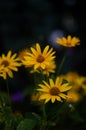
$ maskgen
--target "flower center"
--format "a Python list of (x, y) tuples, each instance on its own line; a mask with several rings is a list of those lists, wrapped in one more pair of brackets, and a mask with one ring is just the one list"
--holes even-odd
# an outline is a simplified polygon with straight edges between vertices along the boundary
[(37, 62), (41, 63), (45, 60), (43, 56), (42, 55), (38, 55), (37, 60)]
[(68, 44), (66, 45), (71, 46), (71, 43), (69, 42), (66, 43)]
[(6, 60), (4, 60), (4, 62), (3, 60), (1, 64), (5, 66), (3, 67), (5, 67), (9, 66), (9, 62)]
[(52, 87), (50, 90), (50, 94), (56, 96), (54, 95), (58, 95), (60, 91), (57, 87)]

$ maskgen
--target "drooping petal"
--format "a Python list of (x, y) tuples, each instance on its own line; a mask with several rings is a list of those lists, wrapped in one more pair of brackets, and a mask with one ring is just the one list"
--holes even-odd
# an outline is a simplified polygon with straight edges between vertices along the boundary
[(53, 96), (51, 98), (51, 102), (54, 103), (56, 98), (57, 97)]
[(11, 70), (7, 70), (9, 71), (7, 73), (9, 77), (13, 78), (13, 74)]
[(56, 96), (56, 100), (62, 102), (61, 98), (58, 96)]

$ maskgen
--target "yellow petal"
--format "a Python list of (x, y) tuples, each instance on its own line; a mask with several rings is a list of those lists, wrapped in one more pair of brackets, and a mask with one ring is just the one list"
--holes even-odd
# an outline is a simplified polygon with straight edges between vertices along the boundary
[(33, 48), (31, 46), (31, 49), (32, 53), (36, 56), (37, 55), (37, 51)]
[(58, 96), (56, 96), (57, 101), (58, 101), (62, 102), (61, 98)]
[(51, 98), (51, 102), (54, 103), (56, 98), (53, 96)]
[(13, 78), (13, 74), (11, 70), (7, 70), (9, 71), (7, 73), (9, 77)]
[(10, 58), (12, 53), (12, 51), (10, 50), (7, 55), (8, 58)]
[(46, 55), (47, 51), (48, 53), (49, 45), (47, 45), (44, 50), (43, 53), (43, 55)]
[(65, 94), (61, 93), (57, 94), (64, 99), (66, 99), (67, 96)]
[(45, 81), (43, 81), (44, 84), (49, 88), (50, 88), (49, 84)]
[(55, 86), (53, 79), (49, 79), (50, 86), (53, 87)]
[(39, 43), (36, 43), (36, 48), (39, 54), (40, 52), (41, 54), (41, 49)]

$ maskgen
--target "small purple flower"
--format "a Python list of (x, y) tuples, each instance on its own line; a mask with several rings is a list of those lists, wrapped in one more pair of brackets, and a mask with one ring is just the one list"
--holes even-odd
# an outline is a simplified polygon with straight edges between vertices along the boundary
[(15, 93), (11, 95), (11, 99), (14, 101), (21, 101), (23, 98), (23, 93), (22, 92), (18, 92), (16, 93)]

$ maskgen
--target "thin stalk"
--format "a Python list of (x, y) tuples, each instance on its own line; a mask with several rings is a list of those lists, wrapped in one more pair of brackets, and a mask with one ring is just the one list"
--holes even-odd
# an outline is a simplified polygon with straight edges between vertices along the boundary
[(11, 104), (10, 92), (9, 91), (8, 80), (6, 78), (6, 84), (8, 97), (9, 101), (9, 104)]
[(43, 130), (46, 130), (47, 123), (47, 119), (45, 107), (45, 104), (42, 105), (43, 118), (42, 126)]
[(57, 75), (59, 75), (62, 68), (65, 60), (66, 58), (66, 53), (63, 57), (61, 62), (58, 68)]

